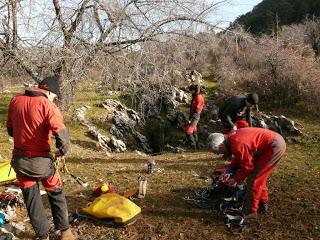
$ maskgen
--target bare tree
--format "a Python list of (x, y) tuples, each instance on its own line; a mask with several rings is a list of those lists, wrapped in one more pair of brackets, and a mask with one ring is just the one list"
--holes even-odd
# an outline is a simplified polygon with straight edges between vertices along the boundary
[(52, 0), (52, 3), (36, 0), (26, 2), (19, 0), (5, 0), (0, 3), (0, 16), (3, 22), (1, 30), (0, 47), (3, 53), (26, 71), (35, 81), (39, 81), (45, 73), (55, 74), (60, 77), (61, 100), (62, 105), (66, 107), (71, 104), (74, 93), (74, 88), (79, 80), (85, 77), (89, 68), (93, 66), (96, 54), (100, 54), (112, 56), (118, 54), (128, 54), (128, 49), (136, 51), (140, 50), (145, 46), (141, 43), (156, 41), (165, 42), (169, 35), (184, 36), (193, 36), (195, 33), (212, 29), (215, 25), (208, 22), (208, 15), (226, 0), (215, 1), (197, 0), (156, 0), (72, 0), (68, 1)]

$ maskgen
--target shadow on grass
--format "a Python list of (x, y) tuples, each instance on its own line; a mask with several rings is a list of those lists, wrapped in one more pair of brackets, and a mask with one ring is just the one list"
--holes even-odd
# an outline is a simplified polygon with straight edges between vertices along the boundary
[(68, 157), (68, 158), (71, 162), (79, 164), (84, 163), (95, 163), (99, 164), (104, 163), (108, 164), (113, 163), (111, 164), (122, 163), (130, 164), (133, 163), (146, 163), (146, 159), (139, 159), (135, 158), (129, 159), (117, 159), (111, 158), (107, 156), (105, 158), (101, 157), (101, 158), (94, 157), (94, 154), (93, 157), (87, 158), (82, 158)]
[(71, 140), (71, 143), (74, 144), (78, 145), (84, 148), (85, 149), (90, 149), (95, 151), (99, 150), (98, 149), (95, 143), (94, 142), (79, 140)]
[(202, 172), (207, 172), (209, 170), (213, 172), (214, 170), (214, 169), (211, 165), (207, 165), (189, 164), (172, 164), (174, 165), (169, 165), (165, 166), (165, 170), (182, 171), (190, 172), (192, 171), (196, 171), (197, 173)]
[[(214, 169), (216, 164), (214, 164), (214, 162), (209, 160), (206, 158), (202, 159), (201, 159), (186, 161), (185, 160), (179, 161), (171, 161), (166, 164), (164, 164), (162, 165), (167, 169), (177, 171), (196, 171), (209, 170)], [(165, 162), (159, 162), (159, 166), (163, 164), (160, 164)]]
[[(85, 174), (89, 166), (90, 170), (90, 177), (93, 172), (101, 173), (101, 171), (108, 172), (109, 170), (113, 172), (118, 176), (125, 176), (129, 177), (133, 175), (145, 175), (147, 168), (147, 159), (126, 158), (122, 159), (105, 158), (100, 158), (96, 156), (94, 157), (78, 158), (74, 158), (72, 157), (67, 159), (67, 163), (76, 164), (69, 168), (80, 174)], [(156, 160), (156, 168), (163, 169), (163, 172), (156, 172), (148, 177), (152, 178), (153, 177), (157, 179), (160, 178), (174, 177), (177, 175), (184, 174), (186, 178), (202, 177), (207, 176), (211, 176), (214, 171), (217, 165), (206, 158), (200, 158), (202, 159), (190, 160), (173, 161), (169, 160)], [(201, 175), (196, 177), (194, 174)]]
[(143, 207), (142, 214), (148, 216), (158, 217), (162, 217), (171, 220), (175, 220), (181, 218), (190, 218), (202, 221), (205, 219), (207, 223), (211, 223), (216, 222), (211, 211), (208, 209), (203, 209), (195, 207), (185, 200), (183, 198), (187, 196), (191, 196), (195, 194), (195, 189), (187, 188), (180, 188), (178, 189), (174, 189), (170, 192), (165, 194), (150, 194), (146, 196), (147, 197), (140, 202)]
[(128, 174), (128, 175), (132, 174), (136, 174), (137, 176), (140, 175), (146, 175), (146, 170), (141, 168), (142, 169), (138, 169), (122, 170), (117, 170), (116, 169), (115, 174)]
[(200, 158), (196, 156), (193, 158), (184, 159), (186, 158), (180, 158), (176, 160), (170, 160), (168, 161), (159, 159), (158, 161), (164, 163), (174, 163), (189, 162), (187, 163), (192, 162), (197, 163), (206, 162), (214, 161), (212, 160), (211, 159), (207, 157), (203, 158)]
[(81, 196), (79, 193), (75, 193), (72, 195), (66, 195), (67, 202), (68, 206), (68, 209), (69, 213), (74, 213), (81, 210), (81, 209), (85, 207), (97, 197), (97, 196), (94, 195), (94, 191), (91, 189), (87, 189), (89, 190), (82, 190), (81, 192)]

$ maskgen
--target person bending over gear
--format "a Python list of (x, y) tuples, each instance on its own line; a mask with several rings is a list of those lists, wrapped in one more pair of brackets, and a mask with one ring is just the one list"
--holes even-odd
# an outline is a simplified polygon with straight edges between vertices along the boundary
[(192, 99), (190, 108), (189, 117), (188, 123), (185, 130), (189, 147), (193, 150), (195, 150), (199, 149), (198, 142), (198, 136), (197, 132), (198, 128), (198, 121), (199, 123), (201, 113), (203, 110), (205, 102), (204, 96), (201, 93), (201, 91), (202, 75), (198, 72), (194, 70), (188, 75), (187, 74), (187, 78), (190, 82), (189, 90), (191, 91), (192, 95)]
[(231, 163), (226, 167), (231, 168), (237, 168), (238, 171), (234, 177), (230, 178), (230, 174), (224, 173), (220, 176), (220, 180), (229, 186), (235, 186), (243, 181), (247, 178), (247, 183), (243, 213), (247, 217), (251, 216), (256, 217), (257, 213), (265, 213), (268, 200), (267, 179), (275, 169), (286, 150), (286, 144), (282, 136), (275, 132), (266, 129), (251, 127), (253, 128), (243, 128), (233, 131), (226, 135), (219, 133), (214, 133), (210, 134), (207, 140), (209, 147), (213, 153), (218, 154), (234, 155)]
[(30, 220), (36, 235), (36, 239), (49, 239), (49, 232), (50, 228), (40, 194), (38, 182), (41, 182), (47, 193), (51, 207), (54, 224), (56, 229), (61, 231), (61, 239), (66, 240), (71, 240), (75, 239), (69, 227), (67, 204), (59, 175), (54, 166), (50, 150), (51, 138), (51, 134), (55, 136), (57, 150), (56, 155), (61, 156), (67, 153), (69, 146), (69, 133), (63, 122), (63, 117), (57, 106), (53, 102), (59, 91), (58, 80), (56, 77), (47, 77), (39, 84), (38, 88), (27, 89), (24, 93), (19, 94), (13, 97), (9, 106), (7, 120), (7, 126), (8, 134), (13, 137), (14, 143), (13, 155), (11, 164), (16, 173)]
[(256, 93), (252, 93), (245, 96), (233, 96), (226, 100), (219, 109), (219, 117), (223, 125), (225, 134), (229, 131), (244, 127), (252, 126), (251, 109), (252, 106), (258, 104), (258, 96)]

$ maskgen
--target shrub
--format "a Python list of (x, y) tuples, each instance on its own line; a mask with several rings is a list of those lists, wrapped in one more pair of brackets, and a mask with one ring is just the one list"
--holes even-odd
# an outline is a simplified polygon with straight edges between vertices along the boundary
[(219, 81), (221, 87), (226, 94), (239, 94), (252, 91), (256, 91), (260, 95), (262, 104), (274, 107), (299, 107), (303, 106), (308, 110), (314, 113), (318, 113), (320, 109), (320, 103), (319, 99), (320, 91), (320, 80), (319, 75), (320, 67), (319, 62), (315, 61), (311, 45), (305, 41), (305, 36), (306, 26), (302, 24), (285, 28), (278, 38), (274, 38), (269, 36), (262, 36), (258, 38), (254, 38), (247, 33), (243, 33), (243, 30), (236, 29), (221, 36), (221, 43), (218, 48), (211, 52), (211, 61), (216, 67), (212, 70)]

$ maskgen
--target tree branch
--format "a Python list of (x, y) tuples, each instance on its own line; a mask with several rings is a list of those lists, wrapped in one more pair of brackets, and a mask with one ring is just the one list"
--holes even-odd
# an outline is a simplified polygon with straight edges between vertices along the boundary
[(80, 24), (81, 20), (86, 8), (87, 3), (88, 5), (89, 0), (84, 0), (79, 10), (78, 9), (78, 13), (75, 19), (72, 23), (70, 28), (68, 32), (70, 37), (71, 38), (76, 30), (77, 30), (78, 25)]
[(68, 32), (66, 28), (65, 24), (63, 20), (61, 11), (60, 0), (53, 0), (53, 4), (55, 9), (56, 17), (57, 18), (62, 31), (65, 39), (66, 37), (67, 39), (68, 33)]

